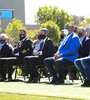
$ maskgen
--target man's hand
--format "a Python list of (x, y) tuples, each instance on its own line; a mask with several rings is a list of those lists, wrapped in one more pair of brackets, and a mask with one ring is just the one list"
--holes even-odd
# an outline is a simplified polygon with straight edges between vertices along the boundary
[(55, 61), (60, 58), (60, 55), (55, 54), (54, 57), (54, 61)]
[(27, 53), (27, 50), (24, 50), (20, 52), (24, 53), (23, 54)]
[(40, 51), (38, 51), (35, 56), (39, 56), (40, 55)]

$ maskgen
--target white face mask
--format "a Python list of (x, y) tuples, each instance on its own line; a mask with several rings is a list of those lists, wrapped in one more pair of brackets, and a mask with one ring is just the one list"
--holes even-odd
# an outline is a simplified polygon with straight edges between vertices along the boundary
[(66, 29), (64, 29), (64, 34), (67, 35), (69, 34), (69, 31)]

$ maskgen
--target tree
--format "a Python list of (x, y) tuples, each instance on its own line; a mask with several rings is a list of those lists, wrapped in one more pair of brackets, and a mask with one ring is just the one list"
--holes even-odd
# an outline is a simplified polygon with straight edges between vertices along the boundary
[(78, 26), (85, 20), (84, 16), (79, 16), (81, 17), (74, 15), (70, 15), (72, 16), (72, 20), (74, 24), (74, 25)]
[(18, 39), (19, 34), (20, 33), (18, 33), (20, 28), (23, 28), (23, 24), (20, 20), (16, 20), (15, 17), (12, 22), (13, 23), (9, 23), (6, 28), (5, 32), (8, 36), (9, 37), (11, 42), (16, 41), (18, 41), (19, 37)]
[(56, 45), (57, 44), (59, 43), (60, 30), (58, 26), (57, 27), (57, 23), (56, 25), (53, 21), (49, 20), (51, 21), (48, 21), (42, 24), (40, 28), (47, 28), (49, 31), (48, 37), (50, 37)]
[(35, 22), (39, 23), (41, 26), (42, 23), (46, 23), (45, 22), (50, 20), (54, 22), (59, 26), (61, 30), (63, 29), (66, 23), (72, 23), (72, 19), (71, 16), (67, 15), (69, 14), (62, 9), (60, 10), (59, 11), (58, 7), (54, 6), (56, 7), (48, 6), (50, 7), (46, 6), (42, 6), (41, 8), (40, 6), (35, 16)]
[(87, 18), (81, 22), (80, 25), (81, 26), (85, 27), (86, 24), (90, 24), (90, 18)]

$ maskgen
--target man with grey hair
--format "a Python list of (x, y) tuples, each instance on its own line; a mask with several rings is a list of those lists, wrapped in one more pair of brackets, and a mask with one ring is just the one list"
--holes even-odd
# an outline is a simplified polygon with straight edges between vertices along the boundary
[[(81, 47), (80, 54), (80, 58), (75, 60), (74, 63), (76, 67), (81, 73), (83, 77), (85, 80), (84, 79), (84, 84), (80, 85), (83, 86), (90, 86), (90, 66), (88, 64), (89, 64), (88, 61), (89, 63), (88, 59), (88, 55), (90, 59), (90, 40), (86, 35), (86, 29), (82, 27), (79, 27), (78, 31), (78, 35), (80, 39)], [(88, 63), (87, 64), (86, 66), (84, 63)]]
[[(8, 57), (12, 55), (12, 50), (9, 46), (8, 44), (7, 46), (7, 35), (3, 33), (3, 34), (0, 35), (0, 57)], [(5, 64), (1, 61), (0, 62), (0, 72), (2, 76), (1, 78), (0, 76), (0, 81), (2, 81), (6, 80), (6, 68), (5, 70), (3, 65)], [(8, 78), (11, 78), (11, 74), (10, 75), (9, 73)], [(13, 68), (9, 67), (9, 71)]]
[(81, 45), (84, 41), (82, 40), (86, 39), (86, 29), (82, 27), (79, 27), (78, 30), (78, 35), (80, 39), (80, 40)]
[(80, 57), (83, 57), (88, 56), (88, 48), (86, 48), (87, 44), (88, 44), (88, 40), (89, 38), (87, 36), (86, 29), (82, 27), (79, 27), (78, 30), (78, 34), (81, 46), (80, 55)]
[[(54, 54), (54, 57), (50, 57), (45, 59), (44, 62), (50, 72), (50, 74), (51, 74), (53, 78), (51, 82), (48, 84), (60, 84), (64, 83), (64, 66), (65, 68), (67, 64), (67, 67), (73, 64), (74, 61), (79, 57), (78, 53), (80, 45), (79, 39), (78, 37), (74, 32), (74, 26), (71, 24), (67, 24), (65, 25), (64, 34), (66, 35), (62, 41), (61, 42), (57, 52)], [(54, 65), (55, 65), (58, 71), (59, 75), (57, 75), (53, 66)]]

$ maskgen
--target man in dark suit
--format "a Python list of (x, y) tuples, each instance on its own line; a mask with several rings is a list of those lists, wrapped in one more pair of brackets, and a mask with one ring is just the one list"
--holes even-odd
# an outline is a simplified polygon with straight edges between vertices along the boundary
[(80, 39), (78, 40), (80, 40), (81, 48), (80, 53), (80, 57), (85, 57), (89, 55), (90, 45), (89, 47), (90, 41), (90, 40), (87, 36), (86, 33), (86, 29), (85, 29), (81, 27), (79, 27), (78, 31), (78, 35)]
[[(12, 51), (11, 46), (10, 48), (8, 44), (7, 46), (6, 39), (7, 39), (6, 34), (1, 34), (0, 37), (0, 57), (8, 57), (12, 56)], [(1, 60), (0, 62), (0, 72), (1, 74), (0, 81), (2, 81), (6, 80), (6, 68), (4, 68), (4, 64)], [(11, 66), (7, 66), (10, 68), (8, 68), (10, 73), (9, 72), (8, 78), (11, 78), (11, 74), (12, 68)]]
[(27, 69), (29, 70), (30, 77), (28, 81), (28, 82), (37, 83), (38, 81), (38, 71), (36, 66), (43, 63), (43, 60), (48, 57), (52, 57), (54, 54), (54, 45), (52, 41), (52, 40), (47, 37), (48, 35), (48, 29), (44, 28), (43, 27), (40, 31), (40, 35), (39, 33), (41, 39), (45, 39), (41, 42), (40, 46), (40, 50), (36, 53), (36, 56), (27, 57), (25, 58), (26, 62)]
[(14, 49), (14, 53), (17, 57), (18, 63), (22, 64), (24, 61), (23, 60), (25, 59), (22, 59), (26, 56), (31, 56), (33, 51), (32, 45), (32, 41), (26, 37), (27, 34), (25, 29), (20, 29), (19, 31), (19, 35), (20, 41), (15, 45), (16, 47)]
[(84, 84), (80, 85), (83, 86), (90, 86), (90, 77), (89, 72), (90, 74), (90, 70), (89, 66), (85, 66), (84, 61), (86, 64), (86, 61), (88, 65), (88, 60), (87, 62), (88, 57), (90, 54), (90, 40), (86, 35), (86, 30), (84, 28), (80, 27), (78, 31), (78, 36), (80, 37), (81, 49), (80, 53), (81, 52), (80, 54), (80, 58), (75, 60), (74, 65), (75, 63), (76, 68), (80, 71), (84, 79)]

